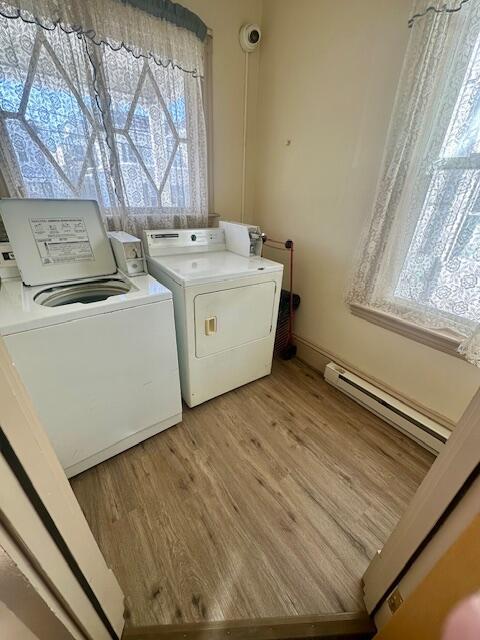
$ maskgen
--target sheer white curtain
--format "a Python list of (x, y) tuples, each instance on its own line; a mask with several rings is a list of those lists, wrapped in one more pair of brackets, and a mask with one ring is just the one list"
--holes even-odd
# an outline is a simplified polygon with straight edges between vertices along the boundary
[(53, 0), (27, 1), (0, 2), (0, 127), (1, 167), (11, 194), (22, 197), (92, 198), (97, 200), (110, 228), (123, 228), (137, 234), (147, 226), (206, 226), (208, 214), (206, 140), (203, 92), (204, 43), (194, 32), (116, 0)]
[(480, 316), (480, 3), (476, 0), (423, 1), (415, 3), (411, 25), (411, 34), (401, 76), (384, 158), (384, 165), (371, 222), (362, 244), (357, 267), (348, 296), (349, 302), (389, 313), (424, 327), (453, 332), (462, 340), (460, 349), (472, 363), (480, 365), (480, 335), (477, 330)]

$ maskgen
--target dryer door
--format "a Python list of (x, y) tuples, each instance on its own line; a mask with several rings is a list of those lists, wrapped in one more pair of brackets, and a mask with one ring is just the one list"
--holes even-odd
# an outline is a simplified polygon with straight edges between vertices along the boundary
[(239, 287), (197, 295), (194, 302), (195, 319), (196, 355), (199, 358), (212, 355), (269, 336), (272, 330), (272, 320), (276, 288), (276, 284), (271, 281), (248, 286)]

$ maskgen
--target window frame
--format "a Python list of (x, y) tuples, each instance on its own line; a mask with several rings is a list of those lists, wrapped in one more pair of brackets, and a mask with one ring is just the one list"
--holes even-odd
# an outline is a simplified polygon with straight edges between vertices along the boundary
[(398, 316), (381, 311), (356, 303), (349, 303), (350, 311), (353, 315), (364, 320), (432, 348), (464, 360), (466, 358), (457, 350), (464, 338), (458, 334), (448, 331), (442, 331), (428, 328), (409, 322)]
[[(212, 75), (212, 43), (213, 39), (211, 30), (209, 29), (204, 45), (205, 64), (204, 69), (204, 76), (200, 78), (202, 93), (207, 146), (207, 178), (208, 200), (208, 222), (210, 227), (210, 217), (214, 211), (213, 178), (213, 116), (212, 112), (213, 98)], [(5, 153), (0, 148), (0, 198), (18, 196), (19, 193), (26, 198), (23, 183), (16, 185), (16, 192), (13, 187), (14, 181), (10, 177), (9, 162)], [(165, 214), (169, 216), (184, 215), (187, 208), (176, 206), (165, 207)], [(104, 208), (104, 217), (106, 224), (115, 217), (111, 212), (111, 208)], [(8, 155), (15, 157), (13, 146), (9, 151)], [(152, 208), (152, 214), (156, 213)], [(4, 122), (0, 122), (1, 127)]]
[(213, 31), (208, 29), (204, 47), (205, 55), (204, 75), (201, 80), (202, 86), (207, 144), (207, 174), (209, 221), (208, 226), (212, 226), (210, 223), (211, 217), (217, 217), (215, 213), (214, 186), (214, 135), (213, 112)]
[[(419, 204), (418, 217), (411, 231), (410, 239), (402, 242), (394, 259), (389, 265), (386, 261), (386, 250), (381, 254), (377, 273), (373, 280), (372, 289), (380, 304), (369, 304), (368, 297), (347, 300), (352, 314), (372, 323), (441, 351), (462, 359), (467, 358), (457, 350), (466, 340), (462, 329), (475, 331), (476, 321), (476, 307), (474, 307), (474, 319), (468, 312), (464, 313), (459, 309), (438, 307), (429, 299), (421, 301), (415, 297), (410, 298), (399, 286), (404, 275), (408, 278), (409, 260), (418, 250), (418, 243), (424, 243), (422, 236), (417, 240), (418, 223), (430, 225), (429, 217), (424, 223), (424, 212), (429, 216), (442, 215), (442, 208), (435, 200), (431, 205), (429, 195), (435, 184), (437, 172), (445, 173), (447, 182), (458, 171), (473, 171), (473, 204), (468, 208), (448, 211), (447, 219), (440, 219), (441, 235), (446, 235), (453, 212), (455, 233), (443, 238), (440, 245), (440, 271), (456, 250), (458, 238), (467, 224), (475, 217), (480, 221), (478, 174), (480, 170), (480, 153), (477, 149), (480, 132), (477, 126), (472, 148), (468, 139), (461, 139), (462, 145), (449, 150), (451, 134), (459, 123), (470, 129), (469, 120), (475, 117), (475, 101), (462, 119), (461, 108), (466, 88), (471, 83), (470, 68), (478, 59), (480, 37), (477, 31), (467, 71), (458, 87), (453, 107), (442, 136), (430, 143), (431, 129), (423, 127), (426, 131), (419, 136), (427, 145), (417, 144), (418, 150), (413, 153), (397, 208), (407, 212), (412, 204)], [(437, 321), (431, 326), (414, 322), (415, 309), (423, 309), (426, 318), (430, 314), (445, 318), (445, 329)], [(393, 221), (385, 246), (396, 245), (401, 218)], [(435, 287), (439, 280), (429, 273), (428, 283)], [(455, 199), (461, 192), (457, 184), (452, 192)], [(468, 275), (468, 264), (459, 274)], [(412, 200), (412, 193), (415, 186), (417, 200)], [(474, 257), (474, 271), (478, 265), (476, 253)], [(478, 96), (478, 81), (473, 96)], [(412, 175), (418, 176), (412, 181)]]

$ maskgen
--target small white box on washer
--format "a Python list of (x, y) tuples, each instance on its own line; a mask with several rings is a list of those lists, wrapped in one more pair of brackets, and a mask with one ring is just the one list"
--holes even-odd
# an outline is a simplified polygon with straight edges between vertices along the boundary
[(145, 258), (142, 243), (140, 239), (123, 231), (110, 231), (108, 234), (115, 257), (118, 268), (127, 275), (133, 276), (147, 273)]

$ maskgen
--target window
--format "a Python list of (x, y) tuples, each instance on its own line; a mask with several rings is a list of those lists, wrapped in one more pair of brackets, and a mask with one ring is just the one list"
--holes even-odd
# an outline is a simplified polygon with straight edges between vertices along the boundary
[(450, 352), (453, 344), (473, 362), (480, 363), (480, 279), (480, 3), (462, 3), (458, 9), (448, 0), (441, 8), (417, 12), (409, 23), (412, 29), (400, 80), (386, 148), (384, 165), (373, 214), (347, 300), (355, 314)]
[(480, 64), (480, 37), (474, 48), (459, 94), (437, 157), (430, 171), (419, 216), (409, 248), (396, 283), (394, 294), (398, 298), (417, 303), (468, 321), (480, 322), (480, 299), (478, 291), (480, 284)]
[(157, 225), (162, 214), (171, 225), (172, 215), (179, 215), (174, 221), (179, 224), (183, 215), (195, 220), (207, 214), (206, 181), (206, 140), (201, 79), (174, 66), (158, 64), (148, 57), (135, 56), (125, 49), (93, 44), (85, 38), (58, 28), (47, 30), (21, 20), (0, 17), (0, 133), (4, 156), (3, 168), (13, 193), (28, 197), (55, 198), (92, 198), (98, 200), (104, 215), (149, 216), (148, 221)]

